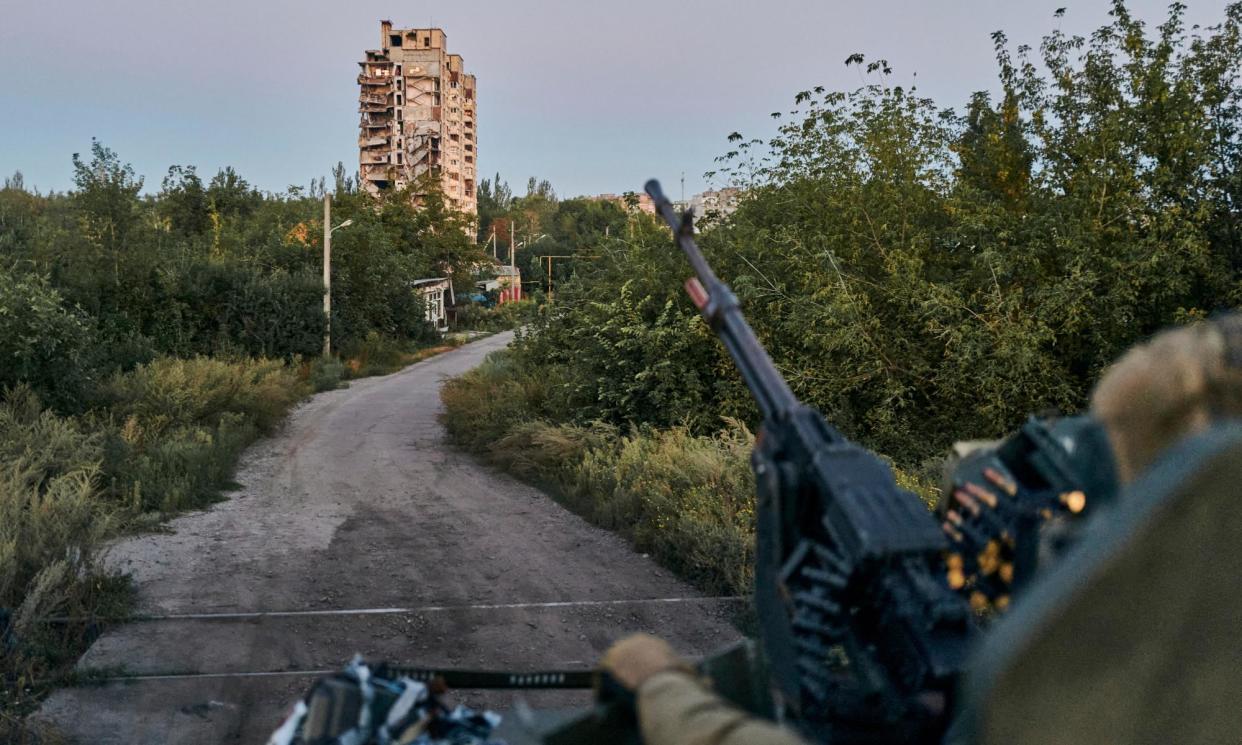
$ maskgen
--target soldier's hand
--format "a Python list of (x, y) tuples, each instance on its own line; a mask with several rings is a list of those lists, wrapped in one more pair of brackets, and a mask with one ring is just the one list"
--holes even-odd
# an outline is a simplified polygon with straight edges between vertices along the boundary
[(668, 643), (654, 636), (639, 633), (629, 636), (615, 643), (604, 655), (601, 665), (615, 680), (630, 691), (635, 691), (649, 678), (657, 673), (672, 669), (689, 670), (688, 664), (680, 658)]

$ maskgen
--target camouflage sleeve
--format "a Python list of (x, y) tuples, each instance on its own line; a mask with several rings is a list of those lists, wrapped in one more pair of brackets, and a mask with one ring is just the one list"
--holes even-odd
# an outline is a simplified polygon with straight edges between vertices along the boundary
[(652, 676), (638, 690), (638, 711), (640, 727), (645, 745), (805, 745), (803, 740), (790, 730), (754, 717), (722, 700), (690, 676), (681, 672), (667, 671)]

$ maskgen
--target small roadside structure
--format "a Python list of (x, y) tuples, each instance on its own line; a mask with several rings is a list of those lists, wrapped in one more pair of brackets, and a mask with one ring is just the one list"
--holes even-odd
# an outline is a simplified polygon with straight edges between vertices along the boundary
[(449, 278), (425, 278), (413, 280), (411, 284), (412, 290), (422, 299), (425, 309), (425, 318), (437, 331), (444, 332), (448, 330), (447, 313), (447, 307), (452, 306), (454, 302), (452, 284)]
[(515, 267), (501, 265), (495, 268), (496, 274), (495, 279), (499, 293), (498, 298), (498, 305), (522, 299), (521, 275), (520, 270)]
[(522, 299), (521, 277), (520, 270), (514, 267), (497, 264), (487, 267), (487, 272), (496, 275), (490, 278), (480, 280), (476, 282), (476, 289), (482, 293), (494, 293), (497, 305)]

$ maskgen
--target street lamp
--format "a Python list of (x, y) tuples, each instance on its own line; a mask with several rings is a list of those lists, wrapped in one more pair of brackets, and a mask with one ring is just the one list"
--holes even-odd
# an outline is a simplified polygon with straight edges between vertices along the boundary
[(330, 227), (331, 223), (330, 211), (331, 199), (330, 195), (324, 194), (324, 203), (323, 279), (324, 287), (324, 306), (325, 324), (323, 354), (325, 358), (330, 357), (331, 339), (331, 235), (335, 231), (352, 225), (352, 219), (348, 219), (334, 227)]

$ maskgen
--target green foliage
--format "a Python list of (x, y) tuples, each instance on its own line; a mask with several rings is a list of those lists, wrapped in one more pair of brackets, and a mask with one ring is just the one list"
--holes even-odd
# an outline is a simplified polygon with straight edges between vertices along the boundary
[(469, 450), (481, 451), (507, 434), (515, 422), (525, 422), (545, 418), (549, 410), (547, 393), (551, 385), (549, 378), (519, 373), (519, 363), (511, 353), (497, 352), (489, 355), (482, 365), (457, 378), (446, 381), (440, 393), (447, 409), (445, 423), (451, 437)]
[[(1242, 4), (1229, 4), (1222, 25), (1187, 35), (1178, 4), (1152, 36), (1115, 1), (1111, 23), (1085, 40), (1051, 33), (1035, 61), (1024, 47), (1012, 55), (1002, 34), (996, 37), (1002, 96), (975, 95), (961, 114), (886, 82), (888, 63), (850, 56), (875, 82), (853, 92), (804, 91), (774, 138), (766, 142), (734, 134), (718, 174), (746, 190), (737, 212), (704, 226), (700, 242), (722, 278), (733, 286), (753, 326), (796, 393), (849, 435), (893, 459), (898, 482), (928, 499), (935, 491), (924, 466), (956, 439), (1000, 436), (1036, 410), (1078, 410), (1102, 367), (1135, 341), (1170, 323), (1237, 305), (1242, 298), (1239, 175), (1242, 170)], [(664, 230), (632, 215), (623, 235), (593, 240), (602, 260), (581, 264), (507, 352), (443, 388), (447, 427), (455, 442), (530, 480), (552, 486), (577, 512), (619, 531), (669, 565), (713, 591), (744, 591), (751, 529), (747, 426), (758, 424), (757, 413), (727, 356), (673, 279), (690, 274)], [(537, 212), (540, 228), (554, 209)]]
[[(76, 152), (73, 156), (74, 180), (77, 191), (73, 197), (78, 208), (83, 232), (90, 241), (114, 256), (124, 247), (133, 234), (140, 219), (138, 195), (143, 185), (143, 179), (137, 176), (130, 165), (122, 163), (116, 153), (92, 138), (90, 162), (82, 159)], [(119, 275), (114, 275), (114, 279), (119, 281)]]
[(0, 598), (0, 607), (18, 608), (17, 621), (28, 620), (29, 614), (20, 609), (30, 587), (40, 584), (40, 574), (57, 575), (59, 585), (68, 580), (55, 565), (66, 560), (88, 563), (92, 549), (107, 529), (106, 516), (100, 514), (97, 491), (102, 453), (102, 437), (84, 430), (76, 420), (63, 418), (43, 409), (36, 395), (27, 387), (18, 387), (9, 392), (0, 404)]
[(63, 417), (44, 409), (29, 387), (20, 386), (8, 392), (0, 402), (0, 607), (12, 611), (11, 637), (0, 636), (0, 678), (6, 682), (0, 689), (0, 738), (11, 731), (12, 723), (5, 721), (8, 711), (24, 712), (34, 704), (45, 688), (35, 681), (46, 680), (53, 671), (71, 663), (76, 651), (84, 648), (88, 632), (85, 623), (44, 624), (49, 616), (87, 617), (93, 613), (121, 611), (128, 595), (128, 582), (103, 570), (95, 561), (94, 550), (115, 526), (114, 512), (99, 490), (103, 438), (76, 419)]
[(322, 280), (312, 271), (304, 270), (292, 273), (280, 269), (269, 272), (258, 272), (243, 264), (202, 259), (192, 259), (168, 266), (151, 277), (150, 294), (164, 301), (142, 309), (138, 323), (155, 348), (167, 353), (186, 356), (227, 352), (256, 356), (290, 357), (317, 353), (322, 347), (324, 319), (322, 309)]
[(79, 314), (65, 308), (60, 294), (43, 279), (35, 276), (17, 276), (0, 269), (0, 389), (11, 387), (22, 381), (28, 381), (41, 397), (60, 410), (74, 411), (81, 408), (95, 381), (95, 339), (85, 319)]
[(313, 392), (319, 392), (337, 389), (345, 375), (345, 365), (335, 358), (328, 358), (316, 357), (308, 366), (307, 380)]
[(528, 279), (540, 282), (544, 291), (548, 290), (548, 266), (544, 256), (556, 256), (551, 268), (551, 282), (557, 287), (591, 262), (596, 261), (606, 238), (623, 236), (632, 218), (622, 206), (610, 201), (582, 198), (558, 201), (550, 183), (529, 179), (527, 196), (515, 197), (497, 173), (495, 181), (484, 179), (478, 186), (479, 241), (486, 246), (494, 243), (499, 259), (506, 260), (510, 252), (510, 238), (514, 239), (513, 248), (514, 262)]
[[(1012, 55), (1002, 34), (996, 37), (1002, 94), (997, 104), (977, 93), (960, 114), (885, 81), (888, 64), (851, 56), (875, 81), (854, 92), (805, 91), (770, 142), (735, 135), (718, 174), (747, 191), (736, 213), (705, 228), (700, 241), (721, 276), (734, 287), (752, 324), (795, 391), (851, 436), (911, 468), (940, 453), (955, 439), (1002, 435), (1034, 410), (1078, 410), (1102, 368), (1133, 342), (1172, 322), (1237, 305), (1242, 298), (1238, 197), (1242, 4), (1228, 5), (1222, 26), (1187, 35), (1177, 6), (1151, 36), (1118, 1), (1111, 23), (1086, 40), (1050, 34), (1035, 61), (1027, 48)], [(757, 425), (757, 414), (730, 363), (673, 280), (690, 272), (669, 245), (668, 234), (630, 220), (625, 241), (601, 242), (602, 260), (578, 266), (576, 280), (558, 286), (556, 301), (516, 346), (523, 365), (547, 367), (549, 420), (582, 425), (599, 419), (617, 425), (688, 426), (694, 433), (711, 434), (724, 415)]]
[[(193, 166), (172, 166), (155, 197), (139, 198), (142, 181), (112, 150), (94, 141), (89, 158), (74, 155), (76, 190), (68, 195), (25, 193), (20, 179), (8, 179), (0, 194), (0, 266), (43, 275), (69, 308), (79, 308), (96, 330), (103, 369), (127, 369), (156, 355), (238, 354), (289, 358), (316, 353), (322, 346), (322, 201), (294, 190), (286, 194), (261, 194), (231, 168), (222, 169), (205, 185)], [(409, 286), (410, 279), (452, 276), (460, 292), (472, 291), (474, 268), (484, 260), (481, 248), (469, 241), (470, 219), (449, 209), (434, 185), (420, 184), (417, 205), (411, 190), (373, 196), (344, 189), (333, 202), (333, 223), (352, 222), (333, 236), (333, 332), (335, 348), (345, 348), (374, 332), (398, 340), (428, 340), (422, 302)]]
[(163, 181), (159, 204), (159, 213), (168, 221), (170, 229), (175, 233), (183, 236), (202, 235), (211, 229), (211, 206), (207, 191), (193, 166), (185, 167), (173, 165), (169, 168), (168, 173)]
[(203, 426), (215, 428), (231, 416), (240, 416), (265, 432), (274, 428), (291, 405), (306, 393), (293, 369), (280, 360), (244, 359), (234, 361), (197, 357), (192, 359), (161, 358), (127, 373), (115, 375), (104, 388), (102, 396), (110, 413), (122, 420), (135, 419), (142, 423), (147, 436), (158, 438), (171, 428)]
[[(91, 640), (85, 623), (47, 624), (49, 616), (85, 617), (122, 614), (130, 601), (130, 587), (122, 576), (105, 572), (95, 563), (95, 548), (131, 521), (149, 523), (145, 513), (175, 511), (203, 506), (228, 484), (239, 453), (262, 432), (271, 431), (306, 390), (296, 371), (281, 361), (160, 358), (126, 373), (116, 373), (103, 388), (92, 411), (68, 418), (44, 408), (32, 390), (23, 384), (10, 390), (0, 405), (0, 609), (12, 610), (15, 647), (0, 656), (0, 718), (10, 709), (24, 710), (34, 703), (45, 685), (66, 669)], [(31, 689), (31, 679), (43, 682)]]
[(538, 315), (539, 307), (535, 301), (530, 299), (524, 299), (500, 304), (489, 308), (484, 306), (475, 304), (459, 306), (455, 309), (454, 329), (496, 331), (514, 329), (533, 321)]
[(454, 441), (523, 478), (548, 487), (572, 509), (598, 525), (623, 533), (641, 551), (646, 551), (708, 592), (741, 593), (749, 588), (753, 546), (753, 485), (747, 457), (754, 438), (735, 421), (726, 431), (712, 437), (694, 437), (681, 427), (666, 431), (636, 430), (623, 437), (616, 428), (598, 423), (586, 426), (550, 424), (538, 418), (545, 409), (543, 370), (523, 368), (511, 352), (491, 354), (483, 366), (447, 383), (442, 390), (447, 431)]

